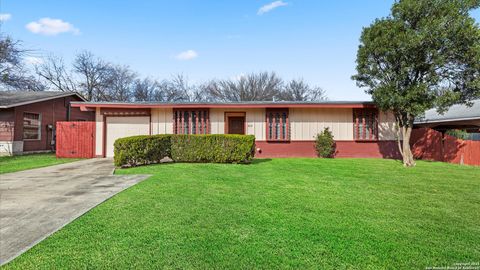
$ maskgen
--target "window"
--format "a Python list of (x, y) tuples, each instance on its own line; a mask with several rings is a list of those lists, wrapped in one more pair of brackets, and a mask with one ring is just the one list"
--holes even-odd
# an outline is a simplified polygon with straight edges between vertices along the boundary
[(175, 109), (173, 113), (174, 134), (209, 134), (209, 115), (208, 110), (203, 109), (195, 110), (191, 110)]
[(354, 140), (378, 140), (378, 111), (375, 109), (354, 109), (353, 112), (354, 136)]
[(290, 141), (290, 132), (288, 114), (288, 109), (267, 109), (266, 116), (267, 136), (267, 140), (272, 141)]
[(37, 113), (24, 113), (23, 118), (23, 139), (26, 140), (40, 140), (41, 136), (41, 115)]

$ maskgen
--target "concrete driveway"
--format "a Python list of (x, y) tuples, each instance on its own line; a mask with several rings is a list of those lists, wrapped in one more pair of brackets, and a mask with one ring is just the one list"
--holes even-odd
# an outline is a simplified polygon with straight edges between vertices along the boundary
[(116, 176), (112, 175), (114, 168), (112, 159), (91, 159), (70, 163), (8, 174), (0, 174), (0, 265), (11, 260), (89, 210), (117, 193), (147, 178), (147, 175), (126, 175)]

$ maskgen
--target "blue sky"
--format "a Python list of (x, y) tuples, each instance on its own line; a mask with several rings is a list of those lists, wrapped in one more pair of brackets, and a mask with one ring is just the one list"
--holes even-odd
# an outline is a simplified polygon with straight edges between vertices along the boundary
[[(249, 0), (209, 1), (187, 0), (151, 1), (147, 0), (128, 1), (92, 0), (77, 1), (43, 0), (0, 0), (1, 31), (23, 41), (24, 46), (35, 51), (32, 56), (37, 57), (51, 53), (63, 56), (69, 63), (77, 52), (87, 50), (111, 62), (128, 65), (141, 75), (161, 79), (180, 73), (187, 75), (191, 82), (198, 83), (214, 78), (233, 78), (242, 74), (261, 71), (275, 71), (284, 79), (301, 78), (325, 89), (329, 98), (333, 100), (366, 100), (370, 98), (349, 77), (355, 73), (355, 56), (362, 27), (367, 26), (376, 18), (388, 15), (392, 0), (334, 1), (303, 0), (265, 1)], [(479, 20), (480, 12), (476, 11), (472, 14)]]

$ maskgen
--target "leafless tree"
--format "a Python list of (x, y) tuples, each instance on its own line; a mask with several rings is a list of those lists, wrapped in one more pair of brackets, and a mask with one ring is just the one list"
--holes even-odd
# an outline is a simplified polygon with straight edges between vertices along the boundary
[(6, 85), (8, 90), (25, 91), (43, 91), (47, 89), (46, 85), (32, 75), (28, 74), (29, 71), (20, 71), (20, 75), (16, 73), (10, 73), (8, 77), (2, 84)]
[(157, 85), (153, 94), (153, 100), (163, 102), (183, 102), (190, 101), (190, 94), (193, 88), (193, 87), (189, 85), (188, 80), (185, 76), (181, 74), (176, 74), (171, 79), (160, 81)]
[(6, 77), (20, 65), (21, 65), (21, 60), (26, 50), (21, 49), (21, 42), (17, 40), (13, 40), (11, 37), (0, 34), (0, 75), (2, 78)]
[(203, 90), (202, 86), (193, 85), (189, 84), (187, 77), (182, 74), (177, 74), (168, 79), (160, 81), (154, 80), (150, 78), (138, 79), (134, 82), (133, 93), (133, 99), (136, 101), (147, 101), (170, 102), (193, 102), (210, 101), (209, 97)]
[(45, 86), (37, 80), (25, 66), (23, 62), (23, 58), (29, 51), (22, 48), (21, 42), (1, 33), (0, 34), (0, 86), (5, 89), (12, 90), (41, 91), (45, 89)]
[(112, 72), (114, 69), (111, 64), (95, 56), (90, 51), (83, 51), (77, 55), (73, 64), (73, 69), (80, 77), (80, 81), (79, 85), (87, 100), (96, 101), (107, 99), (106, 89), (112, 78)]
[(42, 78), (50, 85), (52, 86), (54, 90), (57, 90), (67, 92), (73, 92), (77, 91), (77, 85), (73, 78), (73, 73), (69, 72), (64, 63), (63, 58), (51, 55), (46, 57), (43, 63), (39, 64), (35, 68), (36, 73)]
[(213, 102), (215, 101), (210, 95), (208, 91), (209, 83), (205, 83), (207, 84), (202, 84), (193, 88), (190, 92), (189, 96), (189, 100), (192, 102)]
[(133, 99), (136, 101), (150, 101), (154, 100), (154, 94), (157, 90), (158, 86), (159, 83), (155, 80), (149, 78), (146, 78), (142, 79), (136, 79), (134, 83), (133, 90)]
[(236, 102), (243, 101), (271, 101), (276, 97), (281, 90), (282, 84), (282, 79), (277, 76), (274, 72), (269, 73), (267, 72), (263, 72), (259, 73), (253, 73), (243, 76), (236, 80), (229, 79), (227, 80), (213, 80), (203, 86), (205, 93), (209, 95), (211, 99), (218, 101), (232, 101)]
[(278, 96), (278, 100), (287, 101), (319, 101), (327, 99), (325, 92), (322, 88), (314, 86), (314, 87), (311, 86), (302, 79), (293, 79), (286, 84), (281, 91)]
[(0, 33), (0, 85), (12, 89), (40, 91), (47, 88), (62, 91), (74, 91), (83, 93), (87, 100), (94, 101), (132, 101), (188, 102), (186, 101), (205, 102), (215, 101), (220, 102), (263, 101), (283, 100), (288, 101), (314, 101), (326, 99), (324, 91), (318, 87), (312, 87), (303, 80), (292, 80), (286, 84), (273, 72), (252, 73), (235, 79), (213, 80), (201, 85), (191, 85), (183, 74), (178, 74), (169, 79), (159, 81), (149, 78), (140, 79), (128, 66), (114, 65), (97, 57), (88, 51), (79, 52), (76, 57), (71, 68), (67, 67), (61, 57), (51, 55), (45, 58), (43, 62), (35, 66), (35, 72), (42, 81), (30, 74), (29, 70), (24, 67), (22, 59), (26, 51), (21, 48), (21, 43)]
[(132, 98), (132, 94), (133, 92), (135, 79), (137, 78), (137, 74), (134, 72), (127, 66), (116, 65), (110, 68), (107, 73), (108, 77), (104, 82), (106, 82), (105, 91), (104, 89), (102, 97), (98, 100), (105, 101), (130, 101)]

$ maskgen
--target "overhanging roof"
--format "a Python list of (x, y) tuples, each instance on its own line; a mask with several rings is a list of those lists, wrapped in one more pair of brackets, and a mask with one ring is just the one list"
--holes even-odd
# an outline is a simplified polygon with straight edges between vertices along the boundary
[(444, 114), (440, 114), (434, 109), (426, 111), (424, 116), (416, 119), (414, 124), (419, 124), (436, 123), (457, 121), (474, 120), (480, 119), (480, 100), (473, 100), (473, 106), (470, 107), (466, 105), (454, 105), (449, 108)]
[(83, 110), (86, 110), (96, 108), (374, 108), (375, 106), (373, 102), (367, 101), (333, 101), (311, 102), (285, 102), (281, 101), (277, 102), (267, 101), (253, 101), (249, 102), (133, 102), (129, 103), (119, 102), (72, 102), (72, 107), (79, 107)]
[(75, 92), (69, 92), (47, 91), (32, 92), (30, 91), (0, 91), (0, 108), (9, 108), (45, 101), (53, 99), (75, 95), (79, 97), (81, 100), (86, 101), (82, 96)]

